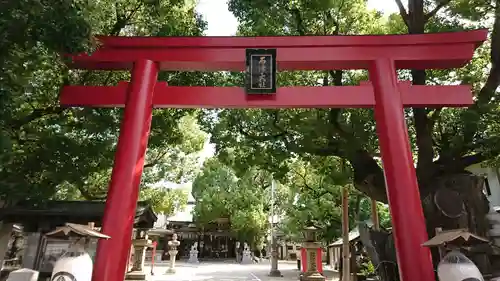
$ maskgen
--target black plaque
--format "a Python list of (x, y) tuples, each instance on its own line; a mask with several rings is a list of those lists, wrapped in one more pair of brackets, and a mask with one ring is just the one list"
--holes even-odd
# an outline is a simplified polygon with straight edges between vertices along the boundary
[(246, 92), (249, 94), (271, 94), (276, 93), (276, 49), (246, 49)]

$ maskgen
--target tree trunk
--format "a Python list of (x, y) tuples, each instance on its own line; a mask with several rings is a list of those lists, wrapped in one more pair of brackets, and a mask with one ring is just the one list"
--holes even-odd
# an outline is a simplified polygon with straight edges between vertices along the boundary
[[(434, 191), (424, 197), (422, 201), (429, 237), (435, 236), (435, 229), (439, 227), (443, 230), (460, 229), (466, 229), (470, 232), (483, 237), (488, 237), (488, 231), (490, 227), (486, 217), (490, 209), (488, 200), (483, 191), (484, 183), (484, 179), (466, 171), (460, 173), (446, 174), (432, 179), (429, 189)], [(478, 267), (483, 274), (487, 274), (491, 273), (491, 268), (488, 256), (485, 252), (484, 254), (469, 255), (469, 257)], [(432, 256), (436, 265), (440, 258), (437, 249), (433, 249)]]
[[(489, 226), (485, 215), (489, 212), (489, 203), (483, 191), (483, 186), (484, 182), (483, 178), (476, 176), (468, 172), (464, 171), (463, 172), (443, 174), (432, 178), (429, 186), (419, 188), (432, 191), (422, 196), (422, 201), (428, 234), (430, 238), (434, 236), (436, 227), (440, 227), (444, 230), (448, 230), (460, 228), (464, 228), (473, 233), (487, 238)], [(392, 237), (392, 233), (382, 230), (378, 231), (374, 230), (370, 230), (366, 233), (371, 241), (366, 243), (372, 250), (368, 252), (372, 261), (377, 261), (378, 272), (381, 280), (388, 281), (392, 281), (399, 280), (398, 274), (394, 274), (394, 264), (397, 263), (394, 244)], [(490, 273), (490, 269), (489, 260), (486, 254), (470, 256), (470, 257), (480, 269), (483, 274)], [(437, 251), (433, 251), (433, 257), (435, 266), (439, 261), (439, 256)], [(411, 223), (411, 218), (408, 218), (408, 223)]]

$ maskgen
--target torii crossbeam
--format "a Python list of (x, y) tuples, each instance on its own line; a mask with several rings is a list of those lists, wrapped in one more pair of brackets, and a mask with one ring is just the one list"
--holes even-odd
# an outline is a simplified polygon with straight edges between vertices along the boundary
[[(72, 68), (111, 70), (132, 70), (131, 81), (112, 86), (64, 86), (61, 93), (61, 104), (67, 106), (126, 107), (120, 133), (103, 222), (103, 232), (112, 238), (99, 243), (93, 277), (93, 281), (123, 281), (131, 238), (132, 225), (147, 144), (153, 108), (255, 108), (374, 107), (385, 175), (401, 281), (430, 281), (435, 279), (429, 251), (420, 245), (428, 240), (403, 110), (404, 106), (424, 107), (465, 106), (472, 104), (472, 96), (469, 86), (416, 86), (397, 80), (396, 69), (460, 68), (471, 60), (475, 49), (486, 39), (487, 29), (463, 32), (413, 35), (281, 37), (98, 37), (102, 45), (93, 54), (72, 56)], [(217, 71), (222, 70), (241, 71), (245, 70), (245, 52), (247, 48), (274, 48), (277, 52), (277, 66), (279, 70), (369, 69), (370, 81), (357, 86), (333, 87), (280, 87), (275, 95), (246, 95), (241, 87), (173, 87), (157, 80), (158, 71), (165, 70), (192, 71)]]

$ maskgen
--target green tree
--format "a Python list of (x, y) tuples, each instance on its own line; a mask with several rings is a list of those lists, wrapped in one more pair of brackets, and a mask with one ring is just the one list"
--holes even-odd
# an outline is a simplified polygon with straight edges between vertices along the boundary
[[(89, 199), (101, 199), (105, 195), (122, 113), (122, 109), (80, 108), (63, 108), (58, 105), (58, 94), (61, 86), (66, 83), (92, 85), (112, 85), (121, 80), (128, 80), (130, 74), (123, 72), (85, 71), (67, 69), (60, 54), (90, 51), (97, 45), (93, 35), (150, 35), (154, 36), (181, 35), (201, 35), (206, 25), (195, 12), (195, 1), (164, 0), (158, 1), (134, 0), (104, 1), (89, 1), (69, 0), (41, 1), (24, 0), (20, 1), (0, 1), (0, 65), (2, 70), (0, 78), (0, 200), (15, 202), (21, 199), (36, 199), (43, 200), (52, 196), (65, 198), (79, 196)], [(206, 135), (196, 131), (194, 119), (195, 110), (171, 110), (154, 111), (146, 167), (143, 182), (147, 184), (160, 178), (182, 182), (193, 176), (193, 163), (197, 162), (195, 152), (201, 150)], [(188, 85), (212, 82), (215, 76), (196, 73), (162, 72), (159, 79), (168, 81), (172, 85)]]
[[(409, 1), (409, 12), (402, 11), (403, 18), (392, 16), (387, 20), (374, 11), (367, 10), (365, 1), (275, 1), (271, 4), (266, 1), (231, 0), (228, 4), (241, 23), (239, 28), (242, 35), (337, 35), (401, 32), (418, 33), (434, 31), (449, 31), (486, 25), (488, 21), (474, 21), (465, 11), (465, 7), (470, 11), (478, 9), (493, 21), (491, 42), (479, 49), (473, 62), (463, 69), (446, 71), (401, 71), (401, 78), (410, 78), (415, 84), (454, 83), (472, 83), (477, 97), (476, 104), (468, 109), (455, 109), (447, 108), (429, 109), (413, 108), (407, 110), (407, 120), (413, 149), (416, 156), (417, 174), (422, 197), (427, 196), (450, 180), (463, 176), (466, 166), (483, 161), (497, 155), (499, 151), (496, 129), (498, 106), (494, 94), (500, 80), (496, 66), (498, 19), (486, 3), (460, 2), (462, 9), (447, 4), (455, 1), (442, 1), (438, 4), (416, 0)], [(335, 156), (346, 160), (352, 168), (352, 179), (357, 189), (370, 197), (382, 202), (387, 202), (384, 176), (378, 160), (379, 150), (372, 109), (289, 109), (283, 110), (219, 110), (217, 118), (205, 118), (204, 126), (211, 135), (219, 150), (219, 157), (225, 162), (228, 147), (237, 152), (235, 167), (243, 168), (247, 165), (256, 165), (274, 171), (275, 175), (283, 177), (288, 170), (287, 160), (297, 156), (308, 158), (312, 156), (330, 157)], [(279, 73), (280, 85), (351, 85), (367, 79), (366, 71), (327, 71), (323, 72), (309, 72)], [(458, 180), (466, 191), (473, 186), (472, 180)]]
[(142, 188), (140, 194), (139, 200), (148, 202), (156, 213), (164, 214), (168, 217), (174, 215), (176, 211), (184, 209), (187, 203), (188, 199), (188, 190), (180, 188), (175, 189), (162, 186), (157, 186), (151, 187)]
[(268, 188), (266, 193), (266, 187), (270, 186), (270, 175), (261, 171), (250, 169), (242, 177), (237, 177), (233, 170), (229, 167), (212, 158), (205, 162), (202, 170), (193, 183), (193, 195), (197, 202), (194, 211), (195, 220), (200, 224), (206, 226), (220, 218), (227, 218), (230, 222), (231, 229), (241, 241), (248, 241), (252, 246), (260, 243), (265, 236), (269, 224), (268, 220), (269, 216), (269, 201)]
[[(357, 222), (371, 219), (371, 200), (348, 184), (349, 179), (348, 175), (350, 171), (343, 171), (335, 172), (335, 168), (342, 167), (341, 158), (330, 157), (325, 159), (320, 163), (315, 162), (298, 161), (293, 163), (287, 176), (287, 187), (290, 193), (289, 200), (285, 205), (285, 219), (282, 226), (288, 236), (295, 240), (301, 241), (304, 227), (311, 225), (318, 228), (320, 236), (324, 243), (329, 243), (341, 236), (342, 224), (342, 190), (346, 185), (350, 191), (349, 198), (349, 224), (351, 229), (355, 227)], [(378, 206), (381, 224), (384, 228), (390, 226), (390, 219), (387, 206), (381, 203)], [(324, 171), (331, 170), (330, 174)]]
[[(500, 39), (500, 3), (493, 1), (448, 0), (440, 1), (408, 0), (405, 6), (402, 0), (395, 0), (400, 8), (400, 13), (386, 18), (379, 13), (368, 10), (364, 0), (313, 1), (293, 0), (262, 1), (258, 0), (230, 0), (228, 5), (240, 22), (239, 31), (240, 35), (334, 35), (404, 33), (416, 34), (428, 32), (457, 31), (471, 28), (484, 27), (491, 31), (489, 40), (477, 50), (473, 61), (463, 68), (451, 70), (403, 70), (398, 72), (400, 79), (410, 80), (415, 84), (472, 84), (475, 104), (467, 109), (445, 108), (407, 108), (405, 112), (412, 149), (415, 159), (417, 177), (427, 222), (427, 229), (432, 230), (439, 226), (446, 228), (465, 227), (480, 235), (486, 235), (488, 227), (485, 217), (488, 207), (481, 189), (481, 179), (465, 171), (468, 166), (486, 161), (498, 163), (500, 148), (498, 140), (499, 100), (497, 96), (500, 79), (499, 61)], [(350, 180), (358, 191), (380, 202), (387, 202), (385, 180), (380, 161), (380, 153), (372, 109), (299, 109), (257, 110), (221, 110), (217, 112), (217, 118), (202, 116), (203, 127), (211, 134), (211, 139), (217, 146), (219, 159), (242, 171), (248, 166), (256, 166), (271, 172), (281, 181), (290, 171), (289, 160), (299, 158), (313, 162), (320, 158), (337, 157), (346, 161), (351, 170)], [(359, 81), (368, 79), (367, 71), (336, 71), (285, 72), (278, 75), (279, 85), (329, 86), (356, 85)], [(461, 201), (467, 207), (459, 213), (474, 216), (473, 220), (460, 222), (446, 213)], [(455, 194), (453, 199), (433, 200), (449, 193)], [(325, 177), (339, 167), (320, 170)], [(228, 158), (228, 150), (233, 151), (232, 156)]]
[[(157, 183), (163, 181), (169, 182), (184, 183), (194, 179), (194, 175), (198, 171), (199, 153), (203, 146), (206, 140), (206, 134), (202, 132), (196, 123), (196, 119), (191, 115), (187, 115), (180, 119), (177, 125), (181, 129), (180, 133), (183, 139), (183, 143), (175, 146), (165, 147), (161, 153), (148, 153), (148, 158), (145, 165), (145, 169), (142, 178), (139, 200), (149, 202), (153, 208), (155, 212), (164, 214), (168, 216), (172, 215), (178, 210), (184, 208), (187, 203), (188, 197), (188, 192), (184, 189), (173, 189), (166, 186), (158, 186)], [(79, 189), (65, 181), (51, 198), (61, 200), (105, 200), (111, 172), (111, 167), (88, 176), (85, 189)]]

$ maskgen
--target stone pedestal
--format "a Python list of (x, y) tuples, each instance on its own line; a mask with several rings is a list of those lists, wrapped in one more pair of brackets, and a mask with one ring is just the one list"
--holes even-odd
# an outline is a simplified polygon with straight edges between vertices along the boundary
[(168, 252), (170, 257), (170, 267), (168, 268), (166, 273), (168, 274), (172, 274), (176, 272), (175, 266), (176, 256), (178, 252), (177, 248), (180, 244), (180, 243), (177, 239), (177, 235), (174, 233), (172, 237), (172, 240), (168, 242), (168, 245), (170, 248)]
[(172, 274), (176, 272), (175, 264), (176, 260), (176, 256), (178, 252), (177, 250), (169, 250), (170, 260), (170, 266), (167, 270), (168, 275), (169, 274)]
[(125, 279), (128, 280), (146, 280), (146, 274), (144, 271), (144, 266), (146, 250), (150, 242), (148, 239), (133, 239), (132, 243), (134, 251), (134, 258), (132, 267), (131, 272), (127, 273)]

